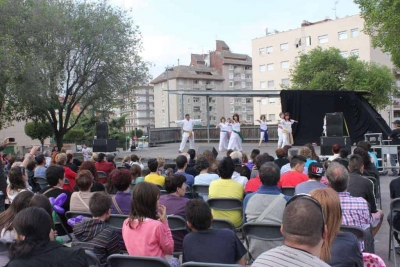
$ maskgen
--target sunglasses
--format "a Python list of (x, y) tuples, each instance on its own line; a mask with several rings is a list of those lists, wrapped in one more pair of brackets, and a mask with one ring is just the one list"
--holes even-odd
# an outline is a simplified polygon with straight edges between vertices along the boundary
[(309, 200), (314, 203), (318, 206), (321, 212), (322, 219), (323, 223), (322, 230), (322, 235), (324, 234), (325, 228), (326, 219), (325, 221), (325, 214), (322, 205), (314, 198), (311, 195), (302, 193), (300, 194), (298, 194), (290, 198), (290, 200), (286, 203), (286, 207), (291, 203), (299, 199), (305, 199)]

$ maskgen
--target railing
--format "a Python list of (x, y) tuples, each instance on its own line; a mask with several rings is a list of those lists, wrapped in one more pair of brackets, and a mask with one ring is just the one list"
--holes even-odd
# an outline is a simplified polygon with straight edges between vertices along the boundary
[[(151, 146), (164, 143), (171, 143), (180, 142), (182, 137), (182, 131), (180, 127), (166, 127), (162, 128), (148, 128), (149, 144)], [(194, 128), (194, 134), (196, 142), (218, 142), (220, 134), (220, 129), (215, 128), (215, 126), (210, 126), (209, 133), (209, 138), (208, 135), (207, 127), (199, 127)], [(244, 138), (244, 142), (258, 142), (260, 137), (260, 129), (258, 125), (254, 125), (252, 126), (241, 126), (241, 133)], [(274, 141), (278, 141), (277, 125), (271, 125), (268, 127), (269, 135), (269, 140)]]

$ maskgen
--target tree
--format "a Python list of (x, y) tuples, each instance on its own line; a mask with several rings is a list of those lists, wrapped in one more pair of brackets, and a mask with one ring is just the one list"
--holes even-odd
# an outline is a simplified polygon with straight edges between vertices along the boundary
[(381, 48), (384, 52), (390, 52), (392, 56), (391, 60), (397, 68), (400, 68), (400, 37), (399, 33), (400, 23), (400, 0), (355, 0), (354, 2), (359, 5), (361, 12), (361, 16), (364, 20), (364, 32), (371, 37), (373, 46)]
[(390, 69), (372, 62), (367, 62), (359, 60), (355, 55), (345, 59), (340, 53), (340, 49), (332, 48), (324, 50), (318, 47), (306, 54), (302, 54), (299, 61), (295, 63), (293, 69), (290, 70), (290, 76), (292, 84), (291, 89), (314, 90), (343, 90), (368, 91), (372, 94), (365, 96), (373, 107), (379, 110), (385, 108), (390, 102), (390, 97), (396, 90), (395, 77)]
[(13, 55), (17, 55), (18, 60), (17, 69), (10, 80), (13, 95), (18, 99), (18, 103), (24, 108), (24, 115), (29, 118), (38, 118), (42, 121), (48, 121), (52, 127), (58, 148), (62, 146), (64, 135), (75, 126), (88, 109), (92, 113), (108, 111), (120, 104), (120, 97), (127, 94), (131, 88), (148, 80), (148, 65), (139, 55), (141, 48), (141, 37), (138, 27), (133, 24), (132, 20), (125, 11), (111, 6), (104, 1), (91, 2), (68, 0), (7, 0), (0, 8), (0, 26), (4, 22), (7, 27), (0, 27), (0, 36), (7, 36), (6, 49)]
[(85, 131), (82, 129), (73, 128), (66, 133), (64, 137), (64, 140), (67, 140), (71, 142), (83, 141), (86, 140), (85, 135)]
[(43, 149), (45, 139), (53, 135), (53, 129), (49, 123), (43, 123), (36, 121), (32, 121), (34, 122), (29, 122), (25, 124), (24, 130), (26, 135), (30, 137), (33, 140), (37, 139), (38, 140), (39, 140)]

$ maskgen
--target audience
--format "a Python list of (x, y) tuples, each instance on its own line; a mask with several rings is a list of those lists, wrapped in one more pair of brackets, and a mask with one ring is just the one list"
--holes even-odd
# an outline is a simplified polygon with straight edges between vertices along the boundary
[(127, 167), (131, 167), (132, 165), (136, 165), (140, 166), (142, 170), (144, 169), (144, 165), (141, 162), (141, 157), (139, 157), (135, 154), (132, 154), (130, 158), (130, 161)]
[(321, 205), (325, 213), (325, 217), (328, 233), (322, 247), (320, 258), (333, 267), (346, 266), (354, 266), (363, 267), (363, 259), (357, 238), (352, 233), (346, 232), (341, 232), (340, 229), (342, 219), (342, 215), (339, 196), (332, 188), (321, 188), (320, 189), (316, 189), (311, 192), (311, 196), (315, 198)]
[(43, 208), (33, 207), (28, 207), (17, 214), (13, 222), (14, 227), (16, 241), (10, 245), (9, 251), (10, 261), (7, 266), (12, 267), (17, 267), (22, 266), (26, 267), (49, 266), (67, 266), (88, 267), (89, 265), (86, 259), (85, 251), (81, 249), (68, 248), (56, 241), (52, 229), (52, 221), (50, 216)]
[(375, 165), (376, 169), (377, 168), (379, 167), (378, 162), (378, 161), (377, 157), (375, 153), (371, 152), (371, 146), (369, 142), (365, 141), (360, 141), (357, 143), (357, 147), (361, 148), (365, 151), (367, 152), (370, 157), (371, 163)]
[(30, 160), (26, 165), (25, 174), (27, 177), (27, 179), (28, 185), (33, 192), (36, 192), (41, 190), (40, 185), (36, 183), (36, 182), (34, 179), (34, 171), (36, 168), (37, 164), (36, 160)]
[(194, 177), (198, 175), (199, 173), (194, 168), (194, 167), (196, 163), (196, 151), (193, 149), (189, 149), (187, 152), (187, 153), (189, 156), (188, 161), (188, 165), (186, 169), (186, 173), (187, 173), (193, 176)]
[[(91, 192), (105, 191), (105, 189), (104, 185), (99, 182), (98, 174), (94, 163), (90, 161), (83, 161), (80, 167), (80, 171), (85, 170), (89, 170), (94, 178), (93, 180), (93, 184), (90, 190), (91, 190)], [(78, 189), (76, 185), (74, 188), (74, 191), (78, 191)]]
[[(52, 208), (51, 204), (49, 200), (45, 195), (39, 194), (35, 194), (31, 199), (29, 202), (29, 206), (32, 207), (38, 207), (42, 208), (49, 214), (52, 219), (52, 223), (53, 221), (52, 214)], [(53, 223), (52, 227), (54, 230), (54, 223)]]
[(312, 155), (312, 151), (307, 147), (304, 146), (300, 149), (299, 154), (302, 156), (306, 158), (305, 168), (306, 168), (308, 172), (308, 166), (312, 163), (316, 163), (317, 161), (312, 159), (311, 157)]
[(153, 158), (149, 159), (147, 164), (150, 171), (150, 174), (146, 175), (144, 181), (146, 182), (158, 185), (164, 187), (165, 185), (165, 177), (161, 175), (158, 174), (158, 163), (156, 158)]
[(79, 167), (73, 163), (74, 159), (74, 157), (72, 153), (68, 153), (66, 154), (67, 156), (67, 163), (64, 165), (66, 166), (76, 173), (79, 171)]
[[(400, 198), (400, 177), (397, 177), (391, 181), (389, 185), (390, 195), (390, 200), (393, 200), (397, 198)], [(398, 212), (394, 212), (393, 221), (390, 213), (389, 214), (387, 217), (387, 219), (390, 225), (392, 222), (395, 224), (396, 228), (396, 229), (400, 229), (400, 213)], [(394, 231), (394, 236), (398, 244), (400, 244), (400, 239), (397, 233), (395, 232)]]
[(107, 258), (110, 255), (120, 253), (121, 249), (120, 243), (121, 237), (116, 231), (115, 229), (107, 225), (106, 222), (109, 218), (111, 213), (111, 200), (109, 196), (102, 192), (94, 192), (89, 202), (89, 209), (92, 216), (93, 216), (91, 220), (81, 222), (73, 226), (73, 231), (75, 238), (72, 243), (72, 247), (77, 247), (92, 251), (99, 260), (102, 266), (106, 266)]
[(176, 162), (177, 170), (175, 173), (176, 174), (182, 175), (186, 177), (186, 183), (188, 186), (192, 186), (194, 183), (194, 176), (185, 172), (188, 165), (188, 160), (186, 156), (180, 155), (176, 158)]
[(38, 155), (36, 158), (37, 166), (34, 171), (34, 177), (38, 177), (47, 178), (45, 177), (46, 169), (47, 169), (45, 165), (46, 165), (46, 159), (44, 155)]
[(234, 158), (233, 160), (235, 167), (235, 169), (232, 175), (231, 179), (239, 183), (245, 188), (248, 181), (248, 178), (240, 175), (241, 172), (243, 167), (248, 168), (244, 166), (243, 165), (242, 161), (238, 158)]
[(129, 215), (130, 209), (130, 203), (132, 196), (130, 188), (131, 187), (132, 179), (131, 172), (134, 167), (140, 169), (140, 166), (136, 164), (132, 165), (130, 170), (126, 169), (117, 169), (111, 172), (110, 177), (111, 182), (117, 191), (115, 195), (111, 199), (112, 203), (111, 204), (111, 214)]
[(255, 178), (251, 178), (247, 183), (245, 189), (245, 191), (246, 193), (253, 192), (257, 191), (262, 184), (258, 171), (264, 163), (268, 162), (272, 162), (275, 160), (267, 153), (263, 153), (265, 154), (261, 154), (257, 155), (254, 161), (254, 166), (257, 170), (257, 174), (256, 174)]
[(309, 180), (308, 176), (303, 173), (305, 165), (306, 159), (306, 158), (300, 155), (296, 155), (291, 159), (290, 163), (291, 171), (283, 174), (283, 176), (281, 172), (281, 178), (278, 184), (279, 189), (280, 188), (285, 187), (295, 187), (299, 184), (301, 183)]
[(287, 202), (283, 215), (281, 230), (283, 237), (283, 246), (276, 247), (261, 254), (251, 266), (253, 267), (276, 266), (315, 266), (326, 267), (330, 266), (320, 259), (322, 246), (327, 236), (327, 230), (324, 218), (324, 212), (317, 200), (309, 196), (297, 195)]
[(290, 162), (287, 158), (287, 156), (285, 150), (282, 148), (278, 148), (275, 152), (277, 157), (278, 158), (274, 160), (275, 164), (277, 164), (280, 170), (284, 165), (285, 165), (289, 163)]
[(210, 166), (208, 160), (204, 157), (199, 157), (196, 162), (196, 164), (194, 167), (197, 172), (200, 174), (196, 176), (194, 180), (194, 184), (204, 185), (208, 185), (213, 181), (218, 179), (219, 178), (218, 174), (208, 173), (209, 167)]
[(260, 154), (260, 150), (258, 149), (253, 149), (250, 155), (250, 157), (249, 162), (245, 164), (248, 168), (251, 172), (252, 170), (254, 165), (254, 161), (256, 157)]
[(104, 172), (107, 176), (111, 173), (111, 171), (115, 169), (115, 167), (113, 163), (107, 161), (107, 157), (106, 154), (102, 153), (100, 153), (99, 152), (97, 161), (95, 164), (96, 170)]
[(379, 182), (380, 177), (379, 173), (374, 164), (372, 164), (371, 159), (371, 158), (365, 150), (359, 147), (358, 147), (354, 149), (353, 154), (355, 154), (360, 155), (363, 160), (364, 168), (363, 172), (364, 176), (369, 176), (373, 177)]
[[(235, 198), (243, 200), (243, 186), (239, 183), (231, 179), (235, 166), (233, 160), (229, 157), (224, 157), (220, 162), (218, 168), (218, 172), (221, 178), (212, 182), (211, 183), (209, 189), (209, 199), (214, 198)], [(241, 211), (237, 210), (228, 211), (216, 210), (212, 210), (212, 213), (215, 219), (216, 218), (226, 219), (230, 221), (237, 227), (242, 226), (242, 215)]]
[(341, 148), (339, 152), (339, 157), (337, 158), (339, 158), (345, 162), (347, 163), (345, 164), (344, 164), (347, 169), (348, 165), (348, 159), (349, 151), (345, 148)]
[[(286, 164), (281, 167), (281, 175), (286, 174), (284, 173), (290, 172), (292, 168), (291, 167), (290, 162), (294, 156), (297, 156), (299, 151), (297, 150), (299, 149), (291, 148), (288, 151), (288, 153), (289, 163)], [(303, 173), (306, 174), (307, 174), (307, 170), (303, 170)]]
[(77, 186), (79, 191), (77, 192), (73, 192), (71, 196), (70, 203), (70, 211), (79, 212), (89, 212), (89, 201), (92, 195), (93, 194), (89, 191), (93, 183), (93, 179), (94, 179), (90, 171), (86, 170), (82, 170), (77, 174), (76, 183)]
[(205, 150), (202, 154), (202, 156), (206, 158), (209, 162), (210, 166), (209, 169), (209, 173), (217, 173), (218, 171), (218, 163), (214, 154), (209, 150)]
[[(291, 198), (288, 196), (284, 196), (281, 191), (277, 186), (280, 178), (280, 171), (278, 166), (272, 162), (265, 162), (259, 170), (259, 174), (262, 184), (255, 193), (247, 194), (243, 203), (243, 223), (251, 222), (277, 224), (281, 224), (282, 222), (283, 211), (287, 201)], [(267, 242), (255, 239), (250, 239), (250, 247), (248, 248), (253, 258), (258, 257), (262, 252), (283, 244), (281, 241), (269, 241)]]
[(339, 153), (341, 148), (338, 144), (334, 144), (333, 146), (332, 144), (332, 151), (333, 155), (328, 158), (328, 161), (332, 161), (339, 157)]
[(27, 177), (25, 173), (25, 168), (21, 166), (13, 166), (15, 167), (11, 167), (10, 171), (8, 172), (8, 176), (9, 184), (6, 189), (7, 195), (8, 200), (12, 203), (15, 197), (21, 192), (29, 190), (27, 186)]
[(131, 183), (133, 184), (136, 184), (144, 181), (144, 177), (142, 177), (142, 170), (140, 166), (136, 164), (135, 164), (131, 166), (129, 170), (131, 174), (131, 179), (132, 179)]
[(158, 170), (159, 174), (163, 175), (164, 177), (165, 175), (165, 159), (162, 157), (158, 156), (157, 158), (158, 166)]
[(188, 227), (191, 229), (191, 232), (185, 236), (183, 243), (183, 263), (188, 262), (203, 262), (219, 264), (237, 264), (245, 266), (244, 254), (246, 254), (246, 250), (242, 243), (233, 231), (229, 229), (225, 229), (215, 230), (211, 228), (211, 225), (213, 218), (211, 211), (207, 203), (200, 199), (193, 199), (188, 202), (186, 206), (186, 218)]
[[(173, 215), (180, 216), (185, 218), (185, 207), (189, 199), (185, 198), (186, 188), (186, 177), (180, 174), (174, 174), (167, 177), (166, 178), (165, 188), (168, 194), (161, 196), (159, 200), (159, 204), (165, 206), (167, 215)], [(173, 237), (174, 241), (174, 251), (178, 252), (182, 251), (182, 245), (183, 239), (187, 233), (187, 231), (184, 230), (180, 231), (176, 231), (172, 232)]]
[(310, 143), (308, 143), (303, 146), (306, 147), (310, 149), (311, 151), (311, 159), (313, 160), (317, 160), (315, 161), (320, 162), (320, 159), (318, 155), (316, 154), (314, 145)]
[(295, 195), (302, 193), (308, 194), (313, 190), (319, 188), (326, 188), (327, 186), (320, 182), (324, 174), (324, 168), (322, 164), (320, 163), (314, 162), (309, 165), (308, 170), (308, 176), (309, 180), (301, 183), (299, 184), (295, 187)]
[(65, 165), (67, 162), (67, 158), (66, 154), (62, 153), (58, 153), (55, 159), (57, 164), (63, 167), (64, 169), (64, 177), (68, 179), (69, 183), (69, 184), (64, 183), (63, 185), (63, 189), (73, 192), (73, 189), (75, 185), (76, 181), (76, 173), (66, 166)]

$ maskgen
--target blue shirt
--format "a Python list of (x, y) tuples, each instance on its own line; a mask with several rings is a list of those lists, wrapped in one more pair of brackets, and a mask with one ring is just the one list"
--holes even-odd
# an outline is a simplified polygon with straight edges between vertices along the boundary
[(39, 177), (46, 178), (46, 172), (47, 168), (43, 166), (41, 166), (37, 167), (34, 171), (34, 177)]
[[(245, 223), (247, 222), (245, 214), (246, 207), (249, 200), (253, 195), (258, 194), (263, 194), (278, 195), (282, 193), (281, 189), (280, 189), (276, 186), (269, 186), (261, 185), (258, 190), (258, 191), (248, 194), (244, 199), (243, 204), (243, 222)], [(284, 196), (284, 198), (287, 202), (291, 197), (289, 196)]]
[(315, 162), (316, 164), (317, 162), (317, 161), (310, 158), (308, 158), (306, 159), (305, 168), (307, 168), (307, 174), (308, 172), (308, 168), (310, 164)]
[(177, 172), (174, 174), (179, 174), (185, 176), (186, 178), (186, 183), (188, 186), (192, 186), (194, 183), (194, 176), (190, 174), (183, 172)]
[(378, 168), (379, 168), (378, 161), (378, 159), (375, 153), (369, 152), (367, 153), (371, 156), (370, 157), (374, 158), (375, 167)]

